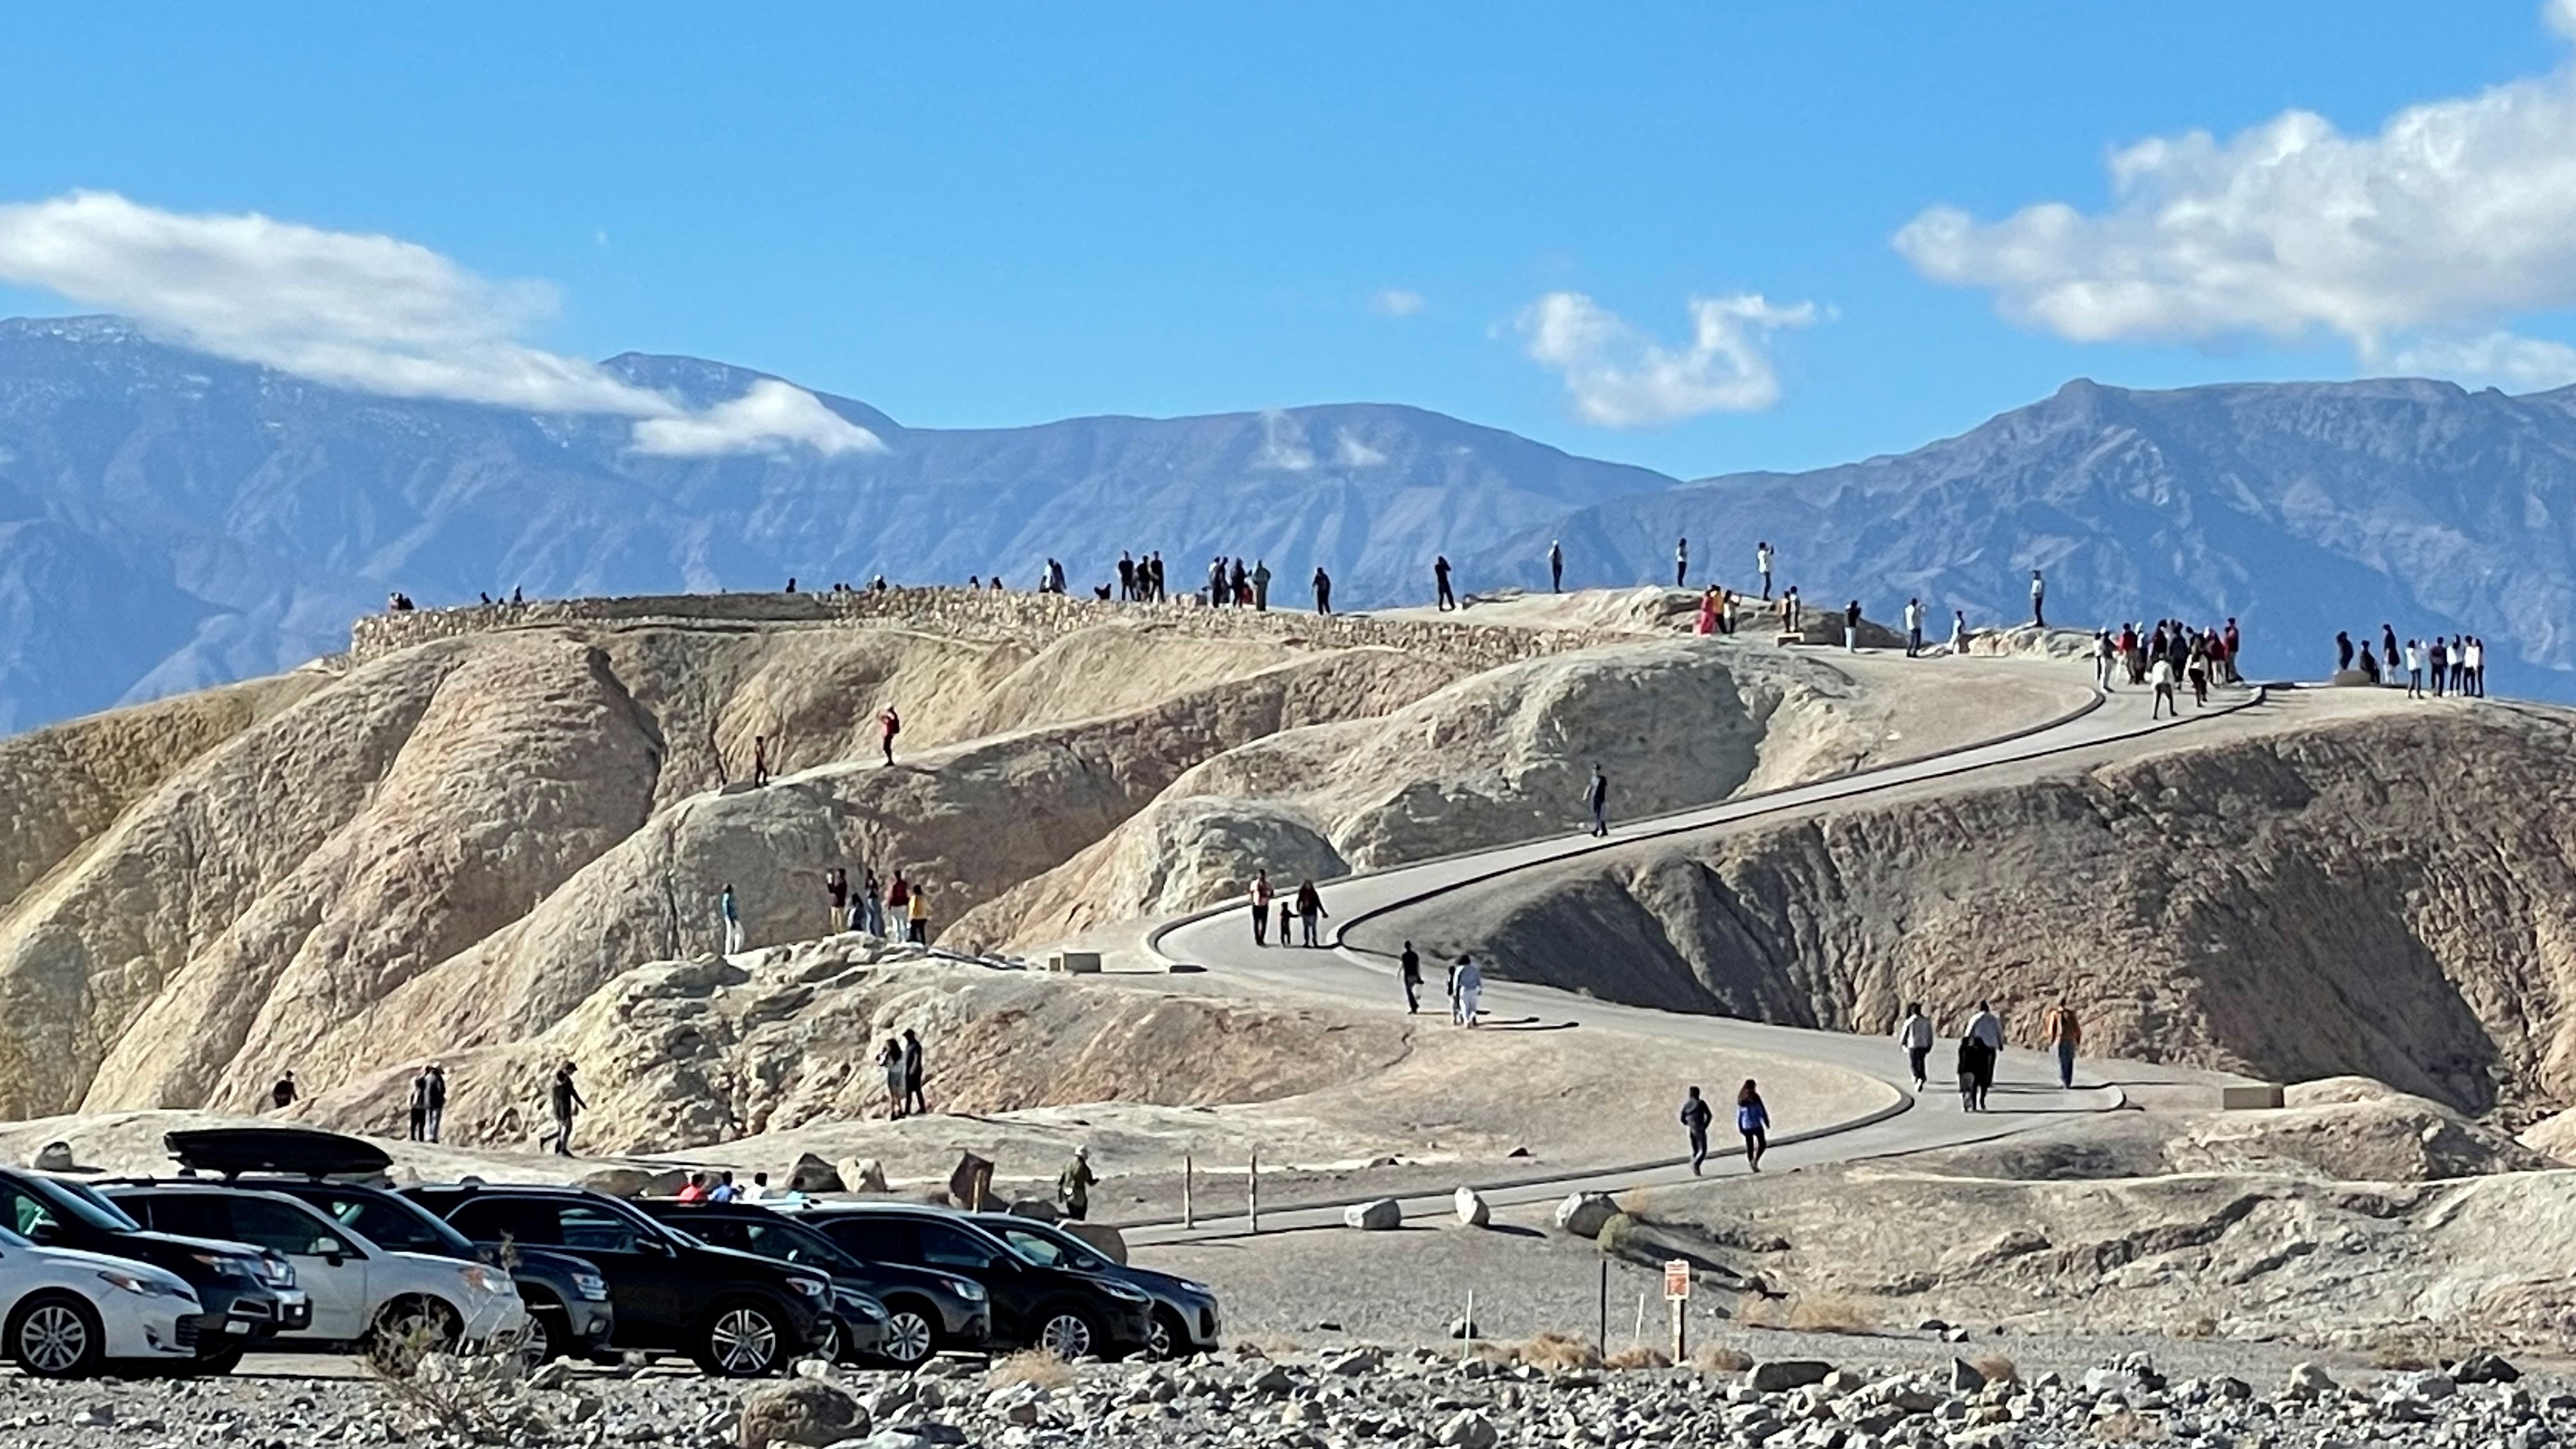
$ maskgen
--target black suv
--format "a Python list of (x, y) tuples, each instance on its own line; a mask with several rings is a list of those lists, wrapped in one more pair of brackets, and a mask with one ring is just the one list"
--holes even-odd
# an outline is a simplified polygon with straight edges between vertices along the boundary
[(594, 1263), (606, 1281), (615, 1315), (610, 1348), (655, 1353), (687, 1353), (709, 1374), (740, 1377), (770, 1374), (835, 1338), (832, 1283), (827, 1274), (713, 1246), (661, 1226), (622, 1200), (580, 1189), (467, 1183), (409, 1188), (404, 1193), (479, 1244), (557, 1248)]
[(1147, 1352), (1154, 1358), (1171, 1358), (1219, 1348), (1222, 1322), (1218, 1301), (1212, 1289), (1192, 1279), (1116, 1262), (1073, 1233), (1056, 1225), (1008, 1213), (984, 1212), (968, 1216), (1030, 1261), (1118, 1279), (1148, 1293), (1155, 1301)]
[(454, 1227), (417, 1202), (385, 1189), (354, 1184), (304, 1179), (249, 1177), (235, 1180), (239, 1186), (284, 1194), (301, 1200), (326, 1213), (364, 1239), (390, 1251), (496, 1263), (508, 1270), (530, 1317), (531, 1353), (542, 1361), (564, 1356), (587, 1357), (607, 1347), (613, 1336), (614, 1315), (606, 1280), (594, 1264), (573, 1254), (518, 1244), (506, 1252), (478, 1247)]
[(246, 1352), (280, 1333), (310, 1327), (311, 1306), (284, 1257), (252, 1245), (150, 1232), (83, 1183), (0, 1168), (0, 1224), (43, 1246), (94, 1252), (151, 1265), (175, 1273), (195, 1289), (204, 1312), (179, 1322), (182, 1341), (197, 1348), (194, 1371), (228, 1373)]
[(649, 1215), (711, 1244), (819, 1269), (832, 1274), (837, 1287), (857, 1290), (882, 1305), (886, 1320), (874, 1344), (851, 1344), (851, 1348), (911, 1369), (943, 1349), (980, 1350), (988, 1345), (991, 1323), (988, 1293), (979, 1282), (954, 1273), (901, 1265), (861, 1261), (807, 1224), (755, 1203), (688, 1203), (656, 1199), (636, 1204)]
[(1003, 1347), (1040, 1347), (1066, 1360), (1091, 1355), (1111, 1359), (1149, 1347), (1152, 1300), (1147, 1292), (1115, 1278), (1026, 1259), (963, 1213), (945, 1209), (885, 1204), (816, 1206), (798, 1217), (864, 1262), (906, 1265), (952, 1273), (982, 1284), (990, 1296), (993, 1339)]

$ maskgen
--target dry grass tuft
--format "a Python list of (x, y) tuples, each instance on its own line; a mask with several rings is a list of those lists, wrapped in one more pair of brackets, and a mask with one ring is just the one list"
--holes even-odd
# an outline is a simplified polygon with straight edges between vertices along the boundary
[(1012, 1354), (993, 1364), (987, 1372), (987, 1383), (995, 1386), (1029, 1384), (1052, 1390), (1063, 1388), (1074, 1380), (1070, 1365), (1043, 1349), (1029, 1348)]
[(2094, 1439), (2110, 1442), (2152, 1442), (2165, 1440), (2170, 1436), (2163, 1422), (2124, 1408), (2092, 1423), (2089, 1432)]
[(2201, 1316), (2174, 1326), (2169, 1332), (2171, 1337), (2184, 1340), (2208, 1340), (2217, 1336), (2219, 1325), (2213, 1317)]
[(1971, 1366), (1981, 1374), (1989, 1384), (2012, 1384), (2020, 1382), (2017, 1366), (2012, 1359), (2000, 1354), (1988, 1353), (1971, 1360)]
[(1481, 1343), (1474, 1349), (1477, 1355), (1496, 1361), (1528, 1365), (1552, 1372), (1566, 1372), (1604, 1367), (1603, 1357), (1588, 1339), (1550, 1330), (1516, 1342)]
[(2382, 1343), (2373, 1348), (2371, 1358), (2373, 1367), (2381, 1370), (2397, 1372), (2419, 1372), (2434, 1368), (2433, 1362), (2417, 1346), (2401, 1343)]
[(1658, 1349), (1636, 1343), (1607, 1357), (1606, 1366), (1615, 1370), (1665, 1369), (1672, 1366), (1670, 1357)]
[(1844, 1297), (1801, 1298), (1792, 1303), (1787, 1314), (1787, 1327), (1797, 1331), (1840, 1334), (1872, 1334), (1878, 1330), (1876, 1315), (1869, 1305), (1858, 1300)]
[(1706, 1345), (1699, 1349), (1692, 1357), (1692, 1365), (1702, 1372), (1714, 1374), (1731, 1374), (1744, 1372), (1754, 1365), (1750, 1355), (1732, 1347), (1717, 1345)]
[(1759, 1294), (1746, 1294), (1739, 1302), (1732, 1319), (1739, 1325), (1752, 1328), (1777, 1329), (1786, 1326), (1788, 1308), (1782, 1301)]

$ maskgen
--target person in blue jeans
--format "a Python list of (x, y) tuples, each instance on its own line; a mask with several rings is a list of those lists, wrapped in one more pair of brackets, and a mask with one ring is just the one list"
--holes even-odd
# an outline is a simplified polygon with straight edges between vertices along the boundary
[(1709, 1152), (1708, 1133), (1714, 1116), (1697, 1085), (1686, 1088), (1686, 1096), (1679, 1112), (1679, 1122), (1685, 1127), (1688, 1139), (1690, 1164), (1694, 1176), (1701, 1175), (1703, 1164)]
[(2049, 1013), (2047, 1023), (2058, 1066), (2062, 1090), (2072, 1090), (2076, 1055), (2082, 1040), (2080, 1021), (2070, 1005), (2062, 1003)]
[(1762, 1156), (1767, 1149), (1767, 1133), (1771, 1121), (1754, 1079), (1747, 1079), (1740, 1090), (1738, 1098), (1738, 1129), (1744, 1140), (1749, 1169), (1758, 1173)]

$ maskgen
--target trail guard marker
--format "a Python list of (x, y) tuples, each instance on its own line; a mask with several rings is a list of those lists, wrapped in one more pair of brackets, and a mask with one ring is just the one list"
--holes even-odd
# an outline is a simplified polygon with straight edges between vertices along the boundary
[(1677, 1365), (1686, 1361), (1686, 1305), (1692, 1288), (1691, 1265), (1687, 1260), (1667, 1260), (1664, 1266), (1664, 1294), (1669, 1306), (1671, 1321), (1671, 1361)]

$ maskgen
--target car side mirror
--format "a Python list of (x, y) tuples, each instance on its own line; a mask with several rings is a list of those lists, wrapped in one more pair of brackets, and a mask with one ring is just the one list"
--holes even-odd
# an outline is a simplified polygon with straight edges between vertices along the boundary
[(643, 1250), (654, 1255), (668, 1258), (676, 1256), (676, 1249), (669, 1240), (657, 1237), (651, 1237), (640, 1240)]
[(313, 1246), (316, 1254), (324, 1259), (327, 1264), (333, 1267), (340, 1267), (345, 1261), (345, 1245), (333, 1238), (325, 1237), (316, 1240)]

